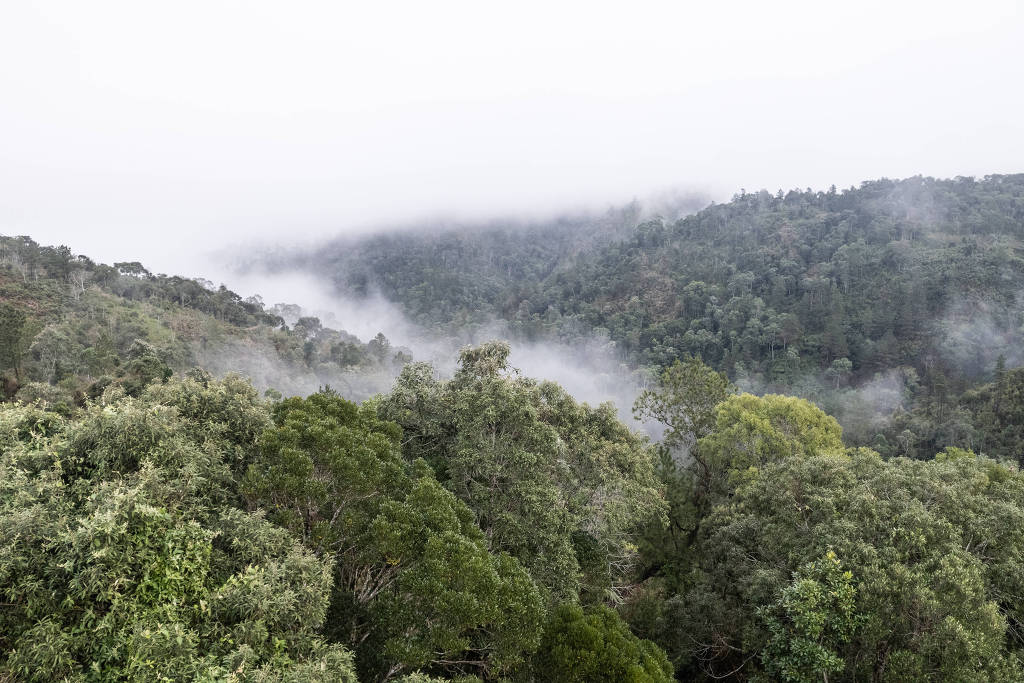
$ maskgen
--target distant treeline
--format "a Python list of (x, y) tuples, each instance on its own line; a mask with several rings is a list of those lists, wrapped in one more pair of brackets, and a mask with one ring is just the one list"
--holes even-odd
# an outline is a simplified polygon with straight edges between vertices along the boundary
[[(504, 320), (520, 339), (556, 338), (565, 342), (594, 337), (614, 342), (624, 358), (655, 373), (685, 355), (697, 356), (751, 390), (796, 393), (814, 399), (841, 417), (850, 438), (890, 454), (929, 455), (948, 443), (969, 447), (983, 442), (963, 392), (980, 382), (993, 380), (1000, 356), (1007, 368), (1024, 363), (1024, 301), (1024, 175), (996, 175), (983, 178), (877, 180), (844, 190), (745, 193), (672, 222), (656, 218), (624, 228), (639, 212), (610, 212), (607, 218), (534, 224), (527, 229), (471, 228), (422, 233), (412, 232), (346, 240), (276, 263), (280, 267), (314, 268), (345, 292), (358, 294), (376, 289), (401, 305), (414, 322), (440, 330)], [(884, 402), (852, 388), (881, 383), (894, 387)]]

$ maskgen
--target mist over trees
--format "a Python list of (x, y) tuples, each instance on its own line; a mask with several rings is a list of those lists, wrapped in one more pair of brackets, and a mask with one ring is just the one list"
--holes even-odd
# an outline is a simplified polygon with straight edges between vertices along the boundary
[(409, 350), (392, 346), (383, 334), (365, 342), (342, 330), (332, 330), (294, 304), (267, 305), (257, 296), (244, 299), (222, 285), (177, 276), (153, 275), (140, 263), (97, 264), (83, 256), (72, 257), (69, 250), (38, 245), (28, 237), (0, 237), (0, 319), (4, 322), (0, 336), (0, 362), (5, 396), (35, 397), (70, 407), (97, 396), (111, 383), (148, 382), (151, 373), (182, 372), (197, 364), (219, 375), (232, 371), (244, 373), (263, 389), (271, 388), (291, 394), (308, 393), (327, 383), (342, 386), (350, 397), (363, 399), (387, 388), (402, 365), (411, 358)]
[[(677, 220), (645, 218), (626, 234), (569, 222), (558, 240), (540, 232), (467, 233), (455, 229), (434, 234), (399, 234), (327, 244), (314, 253), (293, 257), (292, 266), (317, 271), (349, 296), (378, 289), (427, 329), (446, 330), (503, 321), (512, 339), (606, 340), (626, 362), (654, 375), (686, 355), (698, 357), (742, 387), (758, 393), (781, 392), (807, 397), (838, 416), (852, 439), (888, 455), (927, 455), (947, 445), (975, 447), (978, 436), (958, 397), (971, 386), (992, 379), (1000, 356), (1013, 367), (1021, 362), (1024, 272), (1019, 246), (1024, 218), (1024, 175), (999, 175), (982, 178), (877, 180), (844, 190), (745, 193)], [(276, 267), (287, 268), (288, 258), (279, 258)]]
[[(1024, 175), (870, 182), (844, 191), (741, 194), (683, 218), (651, 218), (630, 207), (585, 220), (382, 235), (325, 246), (314, 256), (281, 255), (274, 267), (300, 265), (329, 278), (346, 295), (384, 295), (425, 331), (482, 330), (499, 321), (510, 338), (453, 349), (441, 367), (380, 333), (362, 340), (294, 303), (268, 304), (202, 280), (151, 273), (141, 262), (102, 263), (19, 236), (0, 238), (0, 680), (23, 681), (670, 681), (1024, 680), (1024, 370), (1021, 366)], [(542, 352), (549, 340), (577, 350), (610, 349), (631, 378), (648, 378), (631, 409), (657, 439), (625, 425), (613, 404), (581, 402), (561, 385), (515, 368), (517, 344)]]

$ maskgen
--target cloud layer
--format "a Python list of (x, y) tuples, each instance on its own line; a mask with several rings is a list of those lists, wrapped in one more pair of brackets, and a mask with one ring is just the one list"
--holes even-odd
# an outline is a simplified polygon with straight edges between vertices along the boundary
[(517, 3), (504, 9), (485, 3), (374, 3), (189, 1), (163, 6), (125, 1), (78, 2), (10, 2), (0, 13), (0, 233), (27, 233), (109, 261), (142, 259), (158, 270), (192, 273), (193, 258), (210, 246), (243, 249), (254, 240), (309, 239), (438, 216), (467, 220), (506, 214), (528, 215), (614, 204), (676, 186), (705, 189), (723, 200), (739, 189), (840, 186), (879, 176), (980, 174), (1019, 171), (1024, 152), (1024, 89), (1024, 25), (1020, 3), (992, 1), (965, 7), (920, 2), (825, 5), (818, 3)]

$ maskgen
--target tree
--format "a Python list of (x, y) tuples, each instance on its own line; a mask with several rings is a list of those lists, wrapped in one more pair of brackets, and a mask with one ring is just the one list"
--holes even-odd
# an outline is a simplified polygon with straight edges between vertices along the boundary
[(601, 605), (586, 612), (578, 605), (566, 604), (556, 608), (553, 612), (545, 632), (535, 665), (536, 680), (555, 683), (668, 683), (673, 680), (673, 669), (666, 656), (654, 643), (636, 638), (615, 611)]
[(538, 583), (548, 589), (551, 602), (576, 600), (581, 589), (592, 598), (603, 598), (609, 590), (618, 590), (629, 575), (635, 556), (634, 536), (640, 525), (651, 519), (663, 519), (664, 503), (654, 471), (654, 453), (644, 439), (621, 424), (610, 403), (594, 408), (576, 402), (557, 384), (526, 379), (508, 366), (509, 345), (500, 341), (462, 350), (459, 367), (451, 381), (436, 381), (429, 365), (416, 363), (405, 366), (391, 393), (380, 403), (381, 415), (400, 424), (404, 433), (403, 454), (408, 462), (421, 458), (433, 466), (441, 483), (469, 506), (492, 549), (504, 551), (519, 559)]
[(309, 317), (300, 317), (296, 322), (293, 327), (295, 331), (302, 335), (303, 339), (307, 339), (315, 337), (323, 328), (321, 321), (316, 317), (307, 316)]
[(61, 245), (55, 248), (49, 247), (44, 248), (45, 260), (45, 265), (49, 275), (59, 281), (65, 281), (70, 273), (72, 261), (74, 257), (69, 247), (65, 245)]
[(146, 278), (152, 277), (152, 275), (141, 263), (136, 261), (137, 262), (118, 262), (113, 264), (116, 269), (123, 275), (128, 275), (133, 277)]
[(633, 407), (634, 415), (639, 419), (654, 419), (669, 428), (662, 441), (665, 447), (694, 457), (706, 472), (708, 466), (693, 449), (697, 441), (710, 433), (715, 424), (716, 408), (733, 390), (724, 374), (716, 372), (704, 364), (698, 357), (688, 357), (682, 361), (678, 360), (661, 374), (657, 388), (644, 390), (637, 399)]
[(374, 338), (367, 343), (367, 349), (371, 354), (377, 358), (379, 362), (383, 362), (387, 356), (391, 346), (390, 343), (382, 333), (378, 333)]
[(171, 369), (163, 359), (156, 347), (149, 343), (137, 338), (131, 345), (127, 354), (127, 361), (124, 367), (125, 377), (123, 382), (126, 392), (130, 395), (137, 395), (151, 382), (158, 380), (165, 382), (171, 377), (172, 373)]
[[(90, 408), (73, 423), (32, 407), (0, 405), (0, 534), (5, 550), (0, 556), (0, 585), (5, 603), (0, 611), (0, 678), (15, 680), (201, 680), (284, 681), (307, 680), (356, 682), (352, 656), (344, 647), (326, 644), (319, 634), (328, 607), (332, 580), (331, 565), (258, 513), (247, 513), (231, 505), (238, 500), (237, 484), (219, 453), (225, 438), (246, 439), (243, 434), (225, 436), (225, 424), (211, 414), (203, 425), (149, 396)], [(259, 410), (249, 394), (213, 382), (203, 390), (192, 388), (194, 396), (232, 395), (226, 402)], [(165, 387), (160, 399), (182, 399)]]
[(821, 454), (845, 452), (841, 437), (842, 431), (837, 421), (813, 404), (803, 399), (771, 394), (762, 397), (746, 394), (733, 395), (717, 406), (715, 414), (715, 429), (697, 443), (697, 448), (714, 477), (735, 482), (757, 472), (758, 468), (794, 457), (808, 457)]
[(839, 358), (846, 358), (850, 353), (847, 338), (844, 328), (842, 313), (838, 311), (827, 319), (824, 333), (822, 341), (824, 355), (826, 362)]
[(59, 380), (58, 371), (61, 367), (75, 363), (76, 359), (72, 356), (73, 343), (64, 329), (57, 325), (48, 325), (34, 339), (30, 348), (31, 353), (39, 363), (42, 373), (35, 375), (42, 381), (51, 383)]
[(83, 268), (80, 267), (70, 270), (67, 277), (70, 291), (74, 299), (78, 300), (85, 291), (87, 282), (89, 281), (90, 273)]
[(16, 380), (21, 381), (21, 359), (25, 350), (24, 332), (26, 321), (25, 313), (19, 309), (8, 303), (0, 303), (0, 369), (14, 369)]
[[(1022, 587), (1018, 561), (1006, 554), (1024, 535), (1020, 527), (1003, 529), (1009, 518), (1024, 514), (1024, 481), (1017, 470), (957, 451), (931, 461), (885, 460), (865, 448), (848, 453), (795, 454), (767, 463), (737, 486), (706, 518), (699, 553), (700, 578), (687, 595), (669, 600), (662, 643), (687, 667), (716, 676), (732, 671), (732, 675), (808, 678), (814, 673), (835, 672), (835, 680), (860, 680), (873, 677), (892, 680), (1017, 680), (1020, 676), (1020, 638), (1010, 624), (1020, 623)], [(856, 590), (851, 610), (845, 571)], [(827, 556), (830, 550), (843, 561), (841, 568)]]
[(825, 373), (826, 377), (832, 381), (834, 389), (838, 389), (840, 385), (846, 382), (852, 372), (852, 362), (847, 358), (840, 358), (833, 361)]
[(990, 456), (1009, 458), (1024, 463), (1024, 367), (1001, 372), (993, 383), (982, 386), (964, 395), (965, 402), (973, 411), (973, 423), (981, 435), (980, 450)]
[(28, 279), (29, 269), (20, 255), (17, 251), (12, 250), (4, 252), (1, 258), (3, 263), (10, 266), (16, 272), (21, 275), (22, 283), (27, 285)]
[(838, 652), (852, 637), (861, 619), (856, 612), (856, 588), (851, 571), (842, 569), (840, 559), (829, 549), (821, 559), (807, 564), (794, 573), (792, 583), (782, 590), (777, 601), (758, 610), (769, 634), (769, 642), (761, 654), (764, 671), (771, 679), (801, 683), (813, 683), (819, 680), (829, 681), (829, 674), (841, 673), (846, 664)]
[(245, 487), (250, 505), (269, 509), (269, 516), (336, 563), (334, 589), (326, 630), (336, 640), (355, 648), (362, 673), (385, 680), (403, 671), (429, 670), (451, 674), (469, 671), (480, 675), (512, 669), (537, 647), (543, 614), (541, 594), (519, 562), (502, 552), (491, 553), (468, 508), (440, 486), (424, 461), (405, 462), (400, 455), (401, 432), (395, 424), (378, 419), (373, 403), (359, 407), (330, 392), (320, 392), (305, 399), (289, 398), (274, 405), (275, 428), (264, 433), (262, 455), (248, 471)]

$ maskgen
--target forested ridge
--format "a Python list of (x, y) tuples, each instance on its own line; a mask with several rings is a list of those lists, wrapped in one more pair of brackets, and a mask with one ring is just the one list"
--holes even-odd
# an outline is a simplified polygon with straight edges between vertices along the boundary
[(214, 372), (242, 368), (258, 384), (291, 393), (332, 381), (343, 382), (349, 395), (360, 399), (377, 392), (410, 357), (408, 350), (394, 349), (382, 334), (365, 342), (342, 330), (333, 330), (292, 302), (266, 306), (259, 296), (244, 298), (223, 286), (204, 280), (150, 273), (140, 262), (97, 264), (86, 255), (74, 255), (68, 247), (41, 246), (28, 236), (10, 237), (0, 235), (0, 353), (4, 398), (41, 399), (68, 407), (99, 396), (110, 383), (125, 384), (133, 394), (152, 377), (201, 365)]
[[(416, 322), (442, 331), (500, 319), (521, 339), (609, 340), (627, 362), (656, 374), (682, 356), (695, 355), (751, 391), (795, 393), (812, 399), (840, 417), (851, 439), (890, 455), (926, 455), (950, 444), (974, 448), (985, 440), (964, 390), (994, 378), (998, 360), (1011, 367), (1021, 363), (1024, 275), (1024, 175), (999, 175), (982, 178), (877, 180), (844, 190), (743, 193), (672, 222), (657, 218), (642, 221), (623, 238), (579, 241), (587, 246), (566, 257), (560, 240), (544, 241), (553, 226), (501, 231), (498, 240), (466, 228), (429, 236), (397, 235), (329, 245), (294, 261), (332, 278), (341, 291), (359, 293), (373, 287), (401, 305)], [(564, 223), (562, 235), (603, 234), (600, 225)], [(506, 278), (505, 263), (517, 264)], [(849, 390), (867, 384), (866, 393)]]
[[(403, 305), (417, 323), (444, 325), (492, 314), (515, 323), (524, 335), (606, 333), (640, 363), (664, 366), (683, 353), (698, 354), (730, 371), (739, 362), (772, 378), (786, 374), (785, 351), (792, 345), (812, 355), (807, 360), (825, 369), (836, 358), (849, 357), (857, 373), (904, 364), (937, 347), (934, 323), (956, 303), (980, 303), (997, 310), (1013, 305), (1022, 273), (1020, 240), (1024, 233), (1024, 175), (947, 180), (917, 177), (900, 181), (878, 180), (845, 190), (742, 193), (673, 222), (655, 217), (626, 230), (607, 227), (642, 215), (636, 208), (610, 212), (605, 220), (559, 221), (516, 229), (454, 229), (424, 234), (402, 233), (341, 241), (295, 257), (306, 267), (318, 268), (342, 289), (363, 292), (372, 287)], [(966, 367), (974, 376), (986, 368)], [(277, 266), (287, 265), (288, 257), (278, 257)]]
[[(843, 191), (744, 194), (675, 221), (645, 218), (633, 207), (590, 221), (352, 240), (305, 263), (355, 295), (381, 292), (427, 329), (507, 321), (511, 340), (463, 347), (449, 375), (378, 338), (363, 342), (288, 305), (268, 306), (207, 282), (149, 273), (139, 262), (104, 265), (21, 236), (0, 238), (0, 681), (670, 681), (833, 681), (1024, 680), (1024, 358), (1020, 357), (1024, 175), (871, 182)], [(633, 406), (635, 416), (665, 429), (656, 443), (622, 423), (613, 406), (581, 404), (556, 383), (526, 376), (510, 365), (510, 343), (542, 339), (587, 340), (597, 337), (615, 346), (623, 360), (652, 378)], [(258, 355), (259, 378), (223, 372), (223, 353)], [(309, 393), (294, 388), (328, 378), (342, 381)]]

